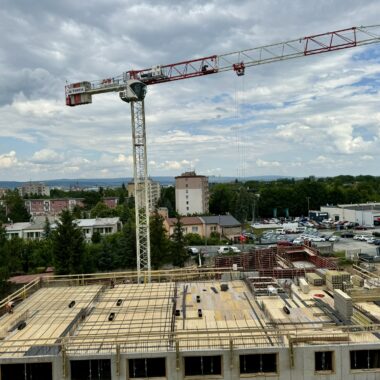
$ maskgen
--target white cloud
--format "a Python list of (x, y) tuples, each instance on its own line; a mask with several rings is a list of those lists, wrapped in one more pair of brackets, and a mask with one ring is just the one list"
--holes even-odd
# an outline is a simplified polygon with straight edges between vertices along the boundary
[(1, 169), (14, 167), (18, 162), (15, 151), (10, 151), (9, 153), (3, 154), (0, 155), (0, 167)]
[(261, 159), (257, 159), (259, 160), (256, 160), (256, 165), (261, 168), (272, 168), (279, 167), (281, 166), (280, 162), (276, 161), (266, 161)]
[(63, 159), (63, 154), (60, 154), (55, 151), (51, 149), (46, 148), (41, 150), (34, 153), (31, 159), (33, 162), (38, 163), (54, 163), (61, 162)]

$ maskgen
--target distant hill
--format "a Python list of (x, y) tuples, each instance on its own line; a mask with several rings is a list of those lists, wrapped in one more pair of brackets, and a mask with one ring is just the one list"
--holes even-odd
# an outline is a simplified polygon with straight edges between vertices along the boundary
[[(39, 181), (32, 181), (35, 182), (42, 182), (51, 187), (69, 188), (74, 187), (80, 188), (99, 187), (120, 187), (122, 183), (126, 184), (134, 179), (127, 176), (127, 178), (104, 178), (74, 179), (59, 179)], [(174, 185), (175, 181), (174, 176), (158, 176), (151, 178), (155, 181), (159, 181), (162, 186)], [(252, 180), (261, 181), (272, 181), (284, 178), (291, 178), (284, 176), (254, 176), (243, 179), (246, 181)], [(29, 181), (21, 182), (23, 181), (0, 181), (0, 188), (6, 188), (13, 189), (21, 186)], [(226, 183), (235, 181), (236, 177), (209, 176), (209, 183)]]

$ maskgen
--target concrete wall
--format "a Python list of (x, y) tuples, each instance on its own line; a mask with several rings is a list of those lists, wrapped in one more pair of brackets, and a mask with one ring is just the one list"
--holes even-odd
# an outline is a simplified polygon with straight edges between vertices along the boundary
[[(337, 380), (373, 380), (380, 379), (380, 369), (366, 370), (350, 370), (350, 351), (364, 349), (379, 349), (379, 345), (373, 344), (338, 344), (303, 346), (294, 345), (294, 368), (290, 367), (290, 352), (288, 347), (270, 347), (247, 349), (219, 350), (206, 350), (180, 351), (179, 356), (179, 366), (177, 370), (177, 360), (175, 351), (164, 353), (151, 352), (147, 354), (139, 354), (135, 353), (121, 354), (118, 361), (115, 352), (109, 355), (70, 357), (66, 363), (67, 375), (66, 380), (71, 379), (69, 359), (79, 360), (98, 359), (111, 359), (112, 379), (116, 380), (128, 379), (128, 359), (150, 357), (166, 357), (167, 380), (184, 380), (184, 356), (193, 356), (222, 355), (222, 376), (211, 376), (214, 378), (234, 380), (239, 379), (247, 379), (264, 380), (269, 378), (275, 380), (318, 380), (322, 379)], [(239, 360), (239, 355), (256, 354), (259, 353), (276, 353), (278, 373), (272, 374), (240, 375)], [(53, 362), (53, 380), (64, 380), (62, 355), (52, 357), (5, 359), (0, 359), (0, 363)], [(319, 351), (333, 351), (334, 363), (334, 371), (327, 373), (315, 373), (314, 355)], [(205, 379), (211, 377), (199, 375), (198, 379)]]
[(205, 211), (204, 209), (203, 194), (202, 189), (176, 189), (176, 209), (178, 213), (182, 215), (193, 214), (197, 213), (202, 215)]

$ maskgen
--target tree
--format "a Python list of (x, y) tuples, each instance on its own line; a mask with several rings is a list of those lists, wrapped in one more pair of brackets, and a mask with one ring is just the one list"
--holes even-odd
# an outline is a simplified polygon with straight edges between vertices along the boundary
[(49, 239), (51, 236), (52, 231), (51, 229), (51, 225), (48, 218), (46, 216), (45, 221), (45, 222), (43, 230), (43, 236), (45, 239)]
[(0, 205), (0, 224), (1, 222), (5, 223), (7, 222), (6, 209), (3, 205)]
[(12, 191), (8, 191), (5, 197), (5, 203), (7, 207), (8, 211), (7, 216), (13, 223), (20, 222), (26, 222), (30, 220), (30, 216), (25, 206), (24, 201), (16, 189)]
[(231, 208), (231, 203), (233, 199), (233, 187), (229, 184), (216, 184), (211, 187), (210, 203), (209, 208), (211, 213), (217, 215), (223, 215), (229, 212)]
[(160, 197), (157, 203), (158, 208), (159, 207), (165, 207), (168, 209), (169, 217), (174, 217), (175, 215), (175, 188), (172, 186), (168, 186), (170, 187), (162, 188)]
[(96, 206), (91, 209), (91, 217), (93, 218), (97, 218), (97, 217), (101, 218), (106, 217), (111, 217), (116, 216), (117, 212), (115, 209), (112, 209), (107, 206), (104, 202), (101, 201), (97, 203)]
[(171, 242), (171, 251), (172, 261), (175, 266), (183, 267), (188, 257), (187, 251), (185, 247), (185, 241), (183, 231), (183, 226), (180, 217), (177, 213), (176, 218), (176, 222), (174, 225), (174, 229), (173, 233), (171, 237), (172, 241)]
[(155, 210), (150, 220), (150, 235), (151, 257), (151, 264), (152, 268), (157, 269), (162, 265), (170, 261), (169, 243), (163, 223), (164, 220), (162, 216)]
[(56, 274), (70, 274), (81, 273), (82, 271), (83, 258), (85, 250), (84, 236), (80, 228), (73, 223), (73, 217), (69, 210), (64, 210), (61, 214), (56, 230), (53, 235), (53, 255)]
[(129, 219), (123, 227), (121, 236), (118, 242), (116, 254), (116, 260), (118, 260), (118, 267), (125, 268), (129, 268), (136, 269), (137, 262), (136, 255), (136, 236), (135, 223), (133, 219)]
[(205, 243), (205, 239), (202, 238), (199, 234), (195, 233), (189, 233), (184, 237), (186, 245), (190, 246), (193, 245), (204, 245)]

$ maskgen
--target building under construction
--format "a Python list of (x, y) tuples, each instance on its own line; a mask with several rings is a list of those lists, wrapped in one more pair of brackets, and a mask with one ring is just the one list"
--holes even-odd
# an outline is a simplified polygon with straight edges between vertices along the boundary
[[(204, 269), (200, 268), (151, 272), (151, 282), (138, 283), (136, 272), (69, 276), (43, 277), (30, 283), (1, 302), (0, 337), (0, 367), (2, 380), (49, 379), (136, 379), (149, 378), (172, 379), (246, 379), (250, 378), (299, 379), (378, 379), (380, 374), (380, 282), (375, 275), (354, 266), (355, 276), (340, 270), (313, 251), (303, 254), (280, 248), (254, 251), (225, 267)], [(302, 273), (293, 265), (301, 260), (314, 255), (314, 268)], [(269, 266), (268, 272), (259, 274), (265, 264)], [(286, 271), (276, 277), (281, 268)]]

